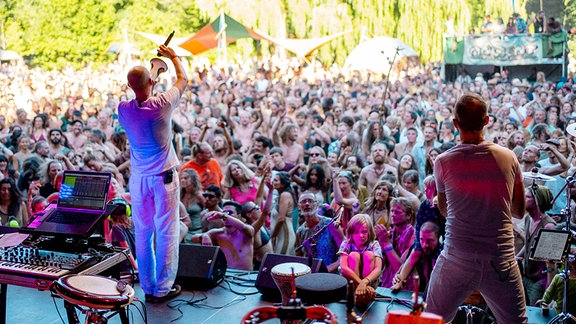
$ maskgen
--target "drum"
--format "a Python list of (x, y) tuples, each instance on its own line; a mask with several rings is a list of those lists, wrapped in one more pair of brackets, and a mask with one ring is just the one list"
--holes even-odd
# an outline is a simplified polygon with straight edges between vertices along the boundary
[(306, 304), (327, 304), (346, 299), (347, 289), (347, 280), (342, 276), (331, 273), (310, 273), (296, 278), (295, 281), (298, 293), (298, 297)]
[(111, 278), (94, 275), (80, 275), (72, 274), (60, 278), (54, 282), (53, 289), (58, 295), (66, 301), (74, 305), (83, 306), (95, 309), (116, 309), (124, 307), (131, 303), (134, 297), (134, 289), (130, 286)]
[(276, 265), (271, 269), (271, 273), (274, 280), (280, 291), (282, 298), (282, 304), (287, 306), (292, 295), (293, 289), (296, 289), (295, 283), (293, 287), (293, 282), (296, 277), (302, 276), (311, 273), (311, 268), (304, 264), (295, 262), (289, 262)]

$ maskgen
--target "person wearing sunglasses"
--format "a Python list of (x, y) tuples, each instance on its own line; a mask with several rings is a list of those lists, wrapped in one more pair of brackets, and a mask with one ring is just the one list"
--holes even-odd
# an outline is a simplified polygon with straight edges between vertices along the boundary
[(220, 205), (222, 198), (222, 193), (221, 189), (214, 185), (211, 185), (206, 188), (202, 194), (205, 202), (204, 205), (204, 209), (201, 213), (201, 224), (202, 232), (205, 232), (213, 228), (222, 227), (223, 225), (219, 222), (211, 222), (207, 220), (207, 214), (214, 211), (222, 211)]
[(207, 213), (206, 217), (209, 222), (221, 222), (224, 226), (219, 228), (214, 228), (204, 233), (191, 236), (191, 243), (199, 243), (210, 246), (215, 245), (219, 246), (226, 258), (228, 268), (240, 270), (253, 270), (253, 248), (254, 228), (243, 220), (240, 215), (242, 209), (240, 205), (233, 201), (227, 201), (222, 211), (211, 211)]

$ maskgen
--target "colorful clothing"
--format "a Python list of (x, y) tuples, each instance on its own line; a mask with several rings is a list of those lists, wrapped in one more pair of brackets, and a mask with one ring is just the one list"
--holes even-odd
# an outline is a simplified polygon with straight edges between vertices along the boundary
[(346, 254), (347, 255), (353, 252), (357, 252), (361, 254), (365, 252), (372, 252), (376, 256), (381, 258), (383, 257), (381, 247), (377, 240), (370, 242), (361, 252), (349, 239), (345, 239), (341, 244), (338, 253), (338, 255)]
[(237, 188), (233, 187), (229, 188), (231, 199), (236, 202), (242, 205), (247, 202), (251, 202), (255, 201), (258, 189), (255, 183), (255, 179), (253, 178), (250, 183), (250, 187), (248, 191), (247, 192), (243, 192)]
[[(317, 238), (313, 243), (312, 250), (312, 257), (322, 259), (327, 266), (337, 261), (337, 253), (339, 248), (330, 233), (330, 231), (327, 227)], [(318, 224), (312, 228), (309, 228), (305, 222), (298, 228), (296, 234), (300, 242), (303, 242), (323, 228), (332, 221), (329, 217), (319, 216), (320, 220)], [(308, 251), (305, 247), (302, 251), (306, 257), (308, 255)]]
[[(414, 244), (415, 238), (415, 231), (414, 227), (408, 223), (402, 232), (398, 233), (396, 228), (391, 229), (391, 242), (394, 250), (398, 256), (402, 258), (403, 254), (410, 249), (410, 247)], [(381, 286), (389, 288), (393, 285), (393, 279), (397, 271), (390, 266), (387, 258), (383, 258), (383, 263), (384, 267), (382, 273), (382, 282)]]
[(200, 178), (202, 185), (204, 189), (210, 185), (216, 185), (217, 187), (221, 187), (221, 183), (223, 176), (220, 165), (216, 160), (212, 158), (206, 164), (202, 166), (197, 164), (194, 160), (190, 160), (181, 167), (180, 173), (186, 169), (191, 169), (195, 170), (198, 174)]

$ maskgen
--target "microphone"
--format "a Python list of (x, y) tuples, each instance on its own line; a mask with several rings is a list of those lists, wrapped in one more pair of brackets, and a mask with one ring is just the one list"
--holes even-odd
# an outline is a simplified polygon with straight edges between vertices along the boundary
[[(169, 35), (165, 42), (164, 43), (165, 46), (169, 46), (168, 45), (173, 37), (175, 32), (174, 29)], [(158, 51), (157, 56), (159, 56), (160, 58), (161, 55)]]

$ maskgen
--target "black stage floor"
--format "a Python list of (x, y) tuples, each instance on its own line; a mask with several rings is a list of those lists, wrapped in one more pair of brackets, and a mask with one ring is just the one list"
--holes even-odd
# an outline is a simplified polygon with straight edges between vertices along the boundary
[[(218, 324), (239, 323), (243, 316), (255, 308), (274, 305), (261, 299), (261, 295), (254, 287), (255, 273), (248, 275), (238, 276), (238, 272), (228, 270), (227, 280), (214, 288), (205, 292), (184, 290), (182, 295), (168, 303), (147, 305), (146, 310), (148, 317), (148, 323), (195, 323), (214, 323)], [(7, 296), (7, 310), (6, 323), (12, 324), (45, 323), (67, 323), (62, 299), (52, 298), (50, 292), (9, 285)], [(410, 310), (410, 308), (388, 298), (383, 298), (372, 303), (363, 315), (363, 323), (383, 323), (388, 310)], [(553, 317), (553, 310), (550, 317), (544, 318), (539, 308), (530, 307), (528, 311), (529, 323), (546, 323)], [(340, 323), (346, 323), (346, 306), (344, 301), (327, 305), (330, 310), (336, 314)], [(144, 323), (142, 312), (142, 305), (136, 302), (129, 309), (130, 323)], [(407, 298), (410, 292), (401, 292), (396, 295), (392, 295), (389, 290), (378, 290), (386, 296), (393, 296), (397, 298)], [(136, 296), (143, 299), (143, 293), (137, 284), (135, 288)], [(115, 316), (110, 319), (108, 323), (120, 323), (119, 317)], [(266, 323), (279, 323), (279, 320), (271, 320)], [(245, 278), (241, 280), (233, 279), (232, 276)]]

